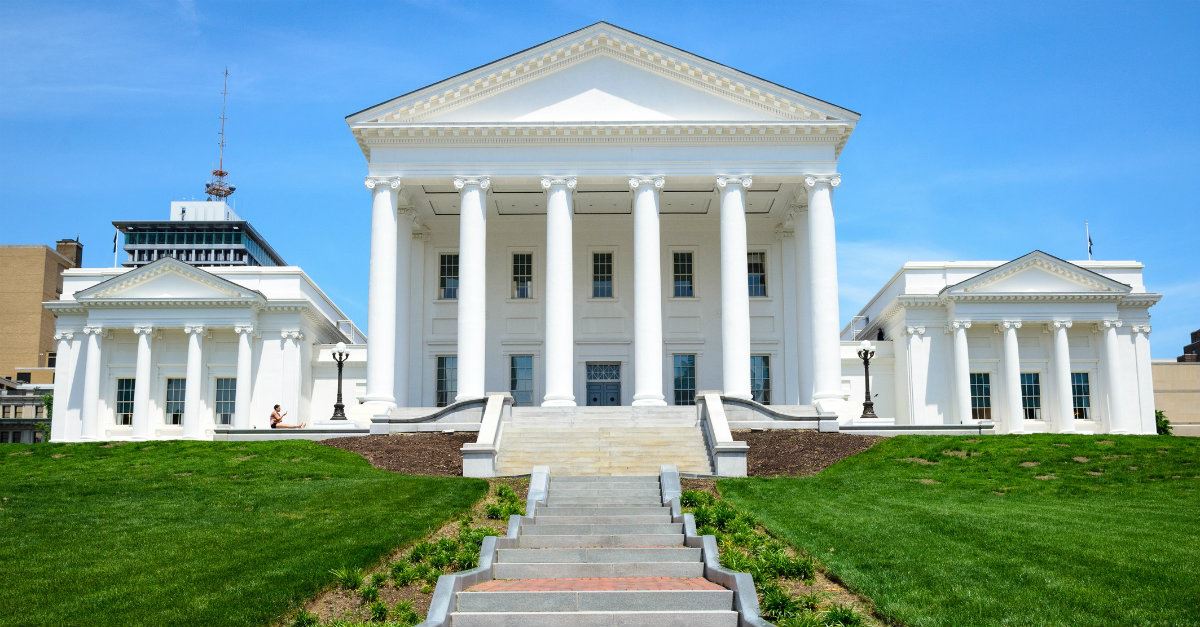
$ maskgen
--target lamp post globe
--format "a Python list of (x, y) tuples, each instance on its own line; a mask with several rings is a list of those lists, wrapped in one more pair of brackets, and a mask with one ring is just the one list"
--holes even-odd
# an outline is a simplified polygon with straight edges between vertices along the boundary
[(342, 387), (344, 362), (350, 357), (347, 346), (345, 342), (338, 342), (333, 353), (333, 358), (337, 364), (337, 394), (333, 414), (330, 420), (347, 420), (344, 408)]
[(870, 389), (870, 380), (869, 367), (870, 361), (875, 355), (875, 348), (869, 340), (863, 340), (857, 353), (859, 357), (863, 362), (864, 368), (864, 385), (865, 391), (864, 395), (863, 412), (860, 418), (867, 419), (873, 419), (878, 417), (874, 410), (874, 404)]

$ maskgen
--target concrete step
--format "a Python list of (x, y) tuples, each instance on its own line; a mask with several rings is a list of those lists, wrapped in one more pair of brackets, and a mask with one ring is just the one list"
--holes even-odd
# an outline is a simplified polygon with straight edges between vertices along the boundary
[(736, 627), (739, 619), (735, 611), (692, 611), (686, 612), (664, 611), (612, 611), (608, 612), (493, 612), (484, 613), (456, 612), (451, 615), (451, 627), (553, 627), (564, 626), (589, 627)]
[(641, 488), (616, 488), (608, 487), (604, 484), (597, 484), (596, 487), (583, 488), (556, 486), (552, 485), (549, 490), (550, 495), (562, 497), (643, 497), (648, 496), (653, 497), (661, 495), (661, 489), (657, 486)]
[(607, 514), (608, 515), (641, 515), (652, 513), (669, 512), (670, 508), (657, 503), (652, 504), (639, 504), (616, 506), (588, 504), (569, 506), (550, 506), (540, 507), (537, 512), (537, 516), (586, 516)]
[(563, 497), (550, 494), (547, 499), (547, 504), (551, 506), (558, 506), (560, 505), (569, 506), (595, 504), (600, 505), (654, 504), (661, 505), (661, 496), (616, 497), (600, 497), (590, 498), (581, 496), (573, 497), (569, 496)]
[(693, 611), (732, 611), (733, 596), (730, 590), (621, 590), (613, 591), (462, 592), (458, 593), (456, 612), (566, 612), (589, 611), (645, 611), (668, 612)]
[(558, 563), (534, 562), (528, 563), (496, 563), (493, 568), (493, 576), (497, 579), (595, 578), (632, 577), (702, 577), (704, 573), (704, 564), (698, 560), (690, 562), (676, 562), (574, 563)]
[(683, 523), (665, 523), (663, 524), (535, 524), (521, 527), (520, 535), (601, 535), (624, 534), (665, 534), (682, 533)]
[[(638, 524), (672, 523), (672, 519), (669, 510), (656, 513), (647, 514), (599, 515), (580, 515), (568, 516), (546, 515), (540, 511), (532, 522), (533, 525), (557, 524)], [(598, 514), (606, 513), (603, 510), (598, 510)]]
[(607, 477), (581, 477), (555, 478), (551, 477), (550, 488), (566, 488), (575, 489), (587, 487), (600, 487), (620, 489), (660, 488), (660, 481), (656, 478), (628, 477), (613, 478)]
[(684, 542), (684, 533), (652, 534), (628, 534), (588, 535), (520, 535), (516, 540), (516, 548), (584, 548), (651, 547), (682, 547)]
[(700, 548), (589, 548), (555, 549), (545, 548), (541, 549), (499, 549), (497, 553), (497, 563), (635, 563), (658, 562), (681, 562), (700, 561), (702, 556)]

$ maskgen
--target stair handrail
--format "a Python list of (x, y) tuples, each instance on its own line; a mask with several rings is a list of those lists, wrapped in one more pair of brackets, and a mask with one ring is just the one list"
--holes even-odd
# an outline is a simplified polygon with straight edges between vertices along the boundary
[(773, 407), (758, 402), (752, 399), (748, 399), (740, 397), (721, 395), (721, 401), (734, 405), (739, 405), (778, 420), (816, 422), (820, 420), (820, 414), (816, 417), (810, 416), (802, 416), (783, 412)]
[(719, 476), (747, 476), (748, 443), (733, 439), (723, 405), (723, 395), (714, 392), (710, 393), (698, 394), (697, 407), (697, 416), (702, 432), (713, 473)]
[(775, 627), (761, 617), (759, 603), (752, 576), (747, 573), (733, 571), (720, 566), (719, 551), (715, 536), (710, 535), (698, 536), (693, 515), (682, 513), (681, 499), (682, 493), (680, 478), (677, 468), (672, 465), (663, 465), (660, 469), (660, 481), (663, 505), (669, 505), (673, 523), (684, 523), (685, 546), (701, 549), (705, 579), (723, 586), (734, 593), (734, 608), (738, 615), (738, 627)]
[(408, 418), (391, 417), (390, 415), (381, 417), (377, 416), (372, 418), (372, 423), (393, 424), (420, 423), (434, 421), (442, 417), (461, 410), (474, 406), (485, 406), (487, 401), (487, 397), (479, 397), (460, 400), (443, 407), (439, 408), (435, 411), (427, 415)]
[(480, 477), (497, 477), (496, 465), (505, 419), (511, 417), (511, 410), (514, 400), (510, 393), (503, 393), (491, 393), (487, 397), (476, 441), (472, 443), (464, 443), (461, 448), (463, 459), (463, 476)]

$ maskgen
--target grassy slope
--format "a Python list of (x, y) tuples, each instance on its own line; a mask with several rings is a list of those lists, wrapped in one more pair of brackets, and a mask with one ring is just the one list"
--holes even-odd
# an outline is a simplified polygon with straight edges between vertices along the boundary
[[(812, 552), (848, 585), (873, 599), (885, 617), (911, 625), (1060, 624), (1081, 625), (1200, 624), (1200, 439), (1142, 437), (1033, 435), (976, 438), (913, 436), (892, 438), (811, 478), (722, 480), (721, 493), (758, 516), (777, 535)], [(968, 451), (968, 459), (947, 455), (944, 451)], [(920, 458), (937, 463), (925, 466), (905, 458)], [(1021, 467), (1022, 462), (1040, 462), (1037, 467)]]
[(377, 470), (354, 454), (300, 440), (256, 443), (154, 442), (105, 447), (97, 444), (0, 446), (0, 603), (0, 624), (174, 624), (243, 625), (268, 623), (330, 582), (329, 568), (372, 562), (391, 548), (420, 537), (484, 495), (487, 483), (479, 480), (404, 476)]

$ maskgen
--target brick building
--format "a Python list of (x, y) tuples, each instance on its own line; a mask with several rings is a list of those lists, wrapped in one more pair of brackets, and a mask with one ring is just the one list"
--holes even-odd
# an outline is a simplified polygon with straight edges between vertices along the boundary
[(43, 302), (58, 299), (62, 289), (62, 273), (65, 269), (79, 267), (82, 263), (83, 245), (77, 240), (64, 239), (57, 242), (54, 249), (44, 245), (16, 245), (0, 246), (0, 378), (7, 378), (19, 383), (48, 384), (53, 382), (55, 359), (55, 315), (43, 307)]

